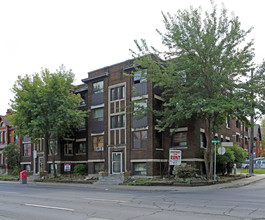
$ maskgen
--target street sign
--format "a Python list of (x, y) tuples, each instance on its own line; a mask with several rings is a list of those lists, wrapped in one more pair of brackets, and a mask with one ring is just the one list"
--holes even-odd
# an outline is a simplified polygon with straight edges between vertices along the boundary
[(212, 140), (212, 143), (220, 143), (220, 140)]
[(33, 150), (33, 158), (36, 159), (37, 157), (37, 151), (35, 150)]
[(181, 150), (170, 150), (169, 153), (169, 165), (180, 165), (181, 163)]
[(224, 147), (232, 147), (233, 146), (233, 142), (223, 142), (220, 144)]
[(224, 147), (219, 147), (218, 150), (218, 154), (221, 155), (225, 154), (226, 151)]

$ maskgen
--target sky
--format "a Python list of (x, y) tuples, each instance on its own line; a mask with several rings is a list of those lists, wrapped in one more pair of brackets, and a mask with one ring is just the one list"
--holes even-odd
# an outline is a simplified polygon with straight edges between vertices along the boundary
[[(48, 68), (52, 73), (63, 64), (67, 69), (71, 69), (75, 75), (75, 85), (81, 84), (83, 79), (87, 78), (87, 72), (133, 58), (130, 49), (136, 50), (134, 40), (145, 39), (148, 44), (158, 48), (161, 44), (161, 38), (157, 33), (155, 29), (164, 30), (163, 21), (161, 11), (174, 14), (179, 10), (187, 9), (191, 6), (196, 7), (201, 6), (203, 10), (211, 10), (210, 0), (136, 0), (132, 1), (120, 0), (25, 0), (0, 0), (0, 115), (5, 115), (6, 111), (10, 106), (10, 101), (14, 95), (11, 90), (18, 76), (30, 75), (40, 72), (42, 68)], [(263, 44), (265, 33), (264, 23), (265, 19), (265, 0), (214, 0), (220, 10), (223, 2), (228, 11), (229, 17), (232, 12), (240, 19), (243, 29), (254, 28), (248, 39), (254, 39), (255, 54), (256, 52), (255, 62), (260, 64), (265, 57)]]

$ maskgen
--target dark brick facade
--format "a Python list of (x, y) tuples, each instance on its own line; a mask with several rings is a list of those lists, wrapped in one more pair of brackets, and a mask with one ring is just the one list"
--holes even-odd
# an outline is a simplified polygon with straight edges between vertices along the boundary
[[(156, 109), (161, 108), (163, 100), (160, 96), (161, 90), (155, 87), (149, 82), (134, 82), (134, 78), (124, 74), (131, 74), (133, 70), (133, 60), (129, 60), (124, 62), (90, 72), (88, 73), (88, 77), (82, 80), (84, 84), (78, 86), (75, 92), (80, 94), (84, 100), (79, 107), (82, 110), (90, 110), (89, 116), (83, 129), (75, 133), (75, 136), (70, 139), (59, 140), (58, 145), (58, 152), (55, 159), (57, 166), (58, 172), (64, 173), (64, 164), (70, 164), (73, 171), (74, 164), (86, 164), (88, 174), (95, 174), (101, 171), (105, 171), (111, 174), (130, 171), (132, 175), (141, 175), (154, 176), (168, 173), (168, 168), (169, 148), (178, 149), (182, 150), (182, 162), (192, 164), (203, 170), (204, 126), (199, 120), (190, 119), (176, 130), (176, 135), (172, 137), (170, 129), (160, 134), (155, 125), (155, 118), (149, 111), (146, 116), (139, 120), (134, 120), (134, 116), (131, 113), (131, 101), (139, 98), (139, 93), (146, 99), (148, 104)], [(230, 120), (230, 125), (223, 125), (215, 136), (222, 141), (231, 141), (248, 150), (248, 131), (241, 122), (234, 120)], [(44, 152), (40, 144), (33, 147), (37, 152), (37, 157), (34, 163), (31, 157), (32, 164), (35, 163), (37, 168), (35, 172), (42, 171), (40, 165)], [(78, 150), (81, 142), (85, 144), (85, 151), (81, 153)], [(65, 149), (66, 144), (72, 142), (72, 148)], [(52, 158), (48, 155), (48, 164), (51, 164)], [(133, 86), (139, 92), (133, 93)], [(23, 162), (26, 159), (22, 157)]]
[(16, 142), (19, 147), (20, 144), (20, 140), (15, 133), (15, 128), (11, 126), (11, 124), (8, 120), (8, 115), (10, 115), (12, 114), (11, 110), (8, 109), (6, 113), (6, 116), (0, 116), (0, 166), (7, 166), (5, 158), (3, 154), (3, 150), (7, 145), (11, 143)]

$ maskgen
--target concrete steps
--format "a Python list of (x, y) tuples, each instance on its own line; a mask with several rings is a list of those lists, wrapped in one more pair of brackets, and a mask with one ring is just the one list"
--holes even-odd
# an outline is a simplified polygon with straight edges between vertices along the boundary
[(110, 174), (107, 176), (99, 176), (99, 180), (93, 184), (104, 185), (118, 185), (124, 182), (124, 176), (122, 176), (119, 174)]
[(30, 182), (34, 182), (34, 180), (39, 179), (40, 179), (40, 176), (38, 175), (31, 175), (27, 177), (27, 181)]

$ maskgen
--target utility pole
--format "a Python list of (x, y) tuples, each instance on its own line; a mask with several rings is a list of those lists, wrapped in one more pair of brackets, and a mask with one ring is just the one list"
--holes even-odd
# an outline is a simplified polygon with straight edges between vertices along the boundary
[[(249, 175), (252, 176), (253, 176), (254, 171), (253, 166), (253, 150), (254, 134), (254, 109), (253, 110), (253, 114), (251, 116), (251, 124), (250, 141), (250, 150), (249, 171)], [(251, 104), (252, 108), (254, 108), (253, 103), (254, 102), (253, 87), (253, 69), (251, 72), (251, 90), (252, 88), (251, 97)]]

